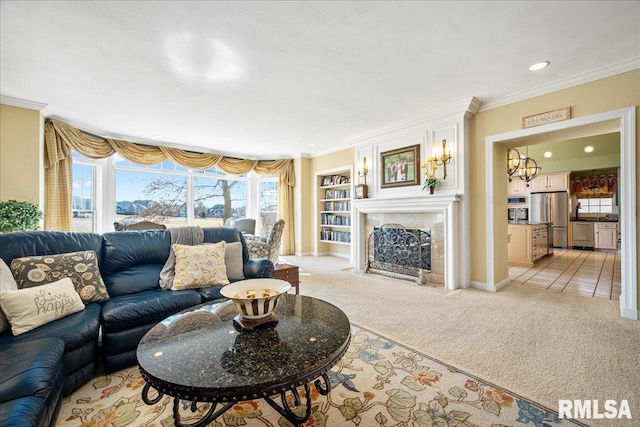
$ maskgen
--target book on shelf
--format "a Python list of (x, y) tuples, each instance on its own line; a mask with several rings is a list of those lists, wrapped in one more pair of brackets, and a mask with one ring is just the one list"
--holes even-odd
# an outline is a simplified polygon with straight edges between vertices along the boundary
[(321, 186), (328, 186), (335, 185), (346, 184), (350, 183), (350, 177), (345, 175), (325, 175), (327, 176), (323, 176), (321, 182)]
[(348, 199), (347, 201), (328, 201), (324, 202), (324, 211), (338, 211), (347, 212), (351, 210), (351, 203)]
[(329, 228), (323, 228), (321, 231), (321, 240), (325, 241), (329, 241), (345, 243), (351, 243), (351, 232), (347, 231), (336, 231)]
[(325, 190), (325, 199), (343, 199), (350, 198), (350, 190)]
[(351, 224), (351, 216), (338, 215), (326, 213), (321, 213), (321, 225), (329, 225), (350, 226)]

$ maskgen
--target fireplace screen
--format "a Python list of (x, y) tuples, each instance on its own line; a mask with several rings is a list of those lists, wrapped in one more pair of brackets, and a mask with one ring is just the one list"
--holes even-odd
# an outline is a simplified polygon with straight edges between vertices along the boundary
[(375, 228), (369, 237), (368, 248), (368, 269), (390, 273), (419, 277), (421, 272), (431, 270), (431, 231), (427, 229), (408, 229), (398, 224), (387, 224)]

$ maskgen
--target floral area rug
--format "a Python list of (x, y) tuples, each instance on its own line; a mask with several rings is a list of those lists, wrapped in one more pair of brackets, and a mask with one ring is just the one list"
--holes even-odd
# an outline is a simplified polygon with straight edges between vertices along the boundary
[[(312, 416), (303, 427), (377, 426), (381, 427), (518, 426), (532, 426), (539, 427), (585, 425), (578, 422), (558, 418), (557, 413), (538, 404), (363, 328), (352, 324), (352, 339), (350, 347), (343, 359), (329, 372), (332, 390), (328, 396), (322, 396), (312, 387)], [(113, 374), (98, 376), (71, 395), (64, 399), (56, 426), (106, 427), (141, 426), (169, 427), (174, 425), (172, 414), (173, 399), (165, 395), (156, 405), (149, 406), (142, 401), (141, 392), (145, 383), (136, 366)], [(248, 426), (290, 427), (290, 423), (283, 418), (262, 399), (237, 403), (209, 426), (215, 427)], [(190, 411), (190, 402), (183, 402), (182, 423), (195, 423), (209, 409), (206, 404), (199, 405), (195, 412)]]

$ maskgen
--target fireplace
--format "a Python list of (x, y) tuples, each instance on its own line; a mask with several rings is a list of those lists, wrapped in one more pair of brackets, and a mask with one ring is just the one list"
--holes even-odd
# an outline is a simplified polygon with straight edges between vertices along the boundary
[[(459, 222), (460, 217), (458, 212), (460, 195), (431, 195), (427, 197), (417, 197), (353, 200), (353, 242), (354, 271), (364, 274), (370, 271), (369, 256), (369, 235), (389, 224), (399, 224), (405, 231), (418, 230), (422, 233), (428, 233), (429, 239), (430, 262), (427, 269), (426, 262), (414, 271), (391, 271), (389, 275), (401, 275), (414, 281), (417, 276), (419, 284), (429, 284), (454, 289), (461, 287), (460, 278), (463, 274), (460, 260), (463, 255), (460, 244), (456, 244), (462, 237), (462, 229)], [(424, 234), (420, 239), (427, 239)], [(380, 270), (375, 266), (374, 271)], [(425, 248), (421, 245), (421, 252)]]
[(395, 277), (403, 277), (408, 276), (417, 277), (420, 283), (423, 279), (425, 273), (431, 271), (431, 229), (406, 228), (399, 224), (386, 224), (381, 226), (376, 226), (369, 236), (367, 248), (368, 258), (367, 271), (377, 272)]

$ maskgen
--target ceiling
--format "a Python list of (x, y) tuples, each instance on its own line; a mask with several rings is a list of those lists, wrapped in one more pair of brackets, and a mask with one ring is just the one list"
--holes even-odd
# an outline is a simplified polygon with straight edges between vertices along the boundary
[[(459, 2), (349, 2), (61, 1), (57, 2), (1, 1), (0, 6), (0, 95), (47, 104), (43, 113), (97, 134), (150, 143), (194, 148), (233, 156), (262, 159), (316, 155), (346, 146), (344, 140), (359, 133), (475, 97), (484, 103), (543, 87), (640, 58), (640, 1), (507, 2), (491, 1)], [(539, 72), (528, 72), (528, 65), (541, 60), (551, 60), (551, 66)]]
[[(529, 156), (543, 163), (545, 160), (544, 152), (551, 152), (550, 160), (564, 162), (590, 157), (614, 155), (619, 157), (620, 153), (620, 132), (615, 132), (588, 137), (584, 137), (561, 141), (557, 141), (549, 142), (528, 146)], [(525, 154), (527, 146), (518, 147), (521, 153)], [(591, 152), (585, 152), (584, 149), (588, 146), (594, 147)]]

